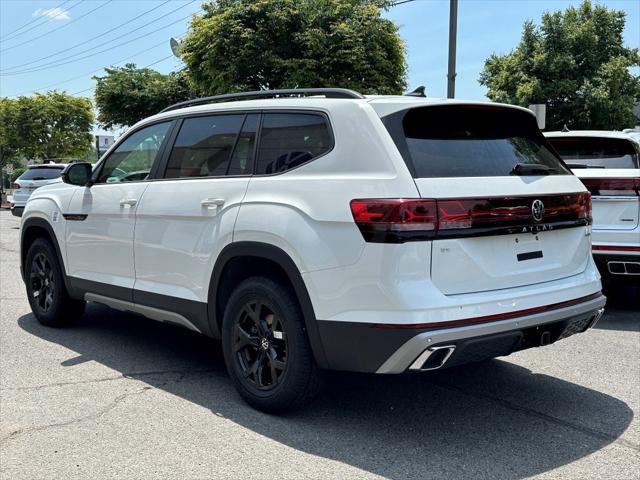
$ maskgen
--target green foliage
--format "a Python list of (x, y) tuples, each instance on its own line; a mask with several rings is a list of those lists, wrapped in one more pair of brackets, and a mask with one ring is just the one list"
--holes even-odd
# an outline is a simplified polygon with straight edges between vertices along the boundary
[(563, 12), (544, 13), (540, 27), (530, 22), (525, 23), (521, 40), (516, 49), (506, 55), (492, 55), (486, 60), (484, 69), (480, 77), (480, 83), (488, 88), (487, 96), (492, 100), (526, 106), (532, 103), (547, 103), (547, 129), (559, 129), (565, 124), (574, 129), (618, 129), (634, 126), (633, 106), (640, 98), (640, 76), (631, 74), (630, 68), (640, 65), (640, 54), (638, 49), (624, 48), (622, 36), (625, 24), (625, 14), (621, 11), (611, 10), (599, 5), (593, 6), (589, 0), (585, 0), (578, 8), (570, 7)]
[(128, 64), (123, 67), (105, 68), (106, 75), (102, 77), (94, 77), (97, 83), (95, 91), (96, 104), (99, 111), (98, 120), (105, 128), (111, 128), (115, 126), (131, 126), (140, 120), (157, 113), (169, 105), (191, 98), (191, 94), (185, 76), (183, 72), (175, 72), (165, 75), (148, 68), (137, 69), (135, 64)]
[(21, 159), (68, 158), (82, 156), (90, 150), (93, 140), (91, 130), (94, 119), (91, 102), (85, 98), (71, 96), (60, 92), (55, 91), (42, 94), (19, 97), (15, 99), (0, 98), (0, 151), (3, 163), (8, 162), (16, 163)]
[(182, 57), (187, 66), (187, 73), (194, 89), (200, 96), (250, 90), (305, 87), (344, 87), (367, 93), (398, 94), (404, 90), (406, 73), (405, 48), (394, 23), (381, 17), (381, 10), (393, 2), (357, 0), (220, 0), (203, 5), (205, 13), (193, 19), (188, 33), (181, 47)]

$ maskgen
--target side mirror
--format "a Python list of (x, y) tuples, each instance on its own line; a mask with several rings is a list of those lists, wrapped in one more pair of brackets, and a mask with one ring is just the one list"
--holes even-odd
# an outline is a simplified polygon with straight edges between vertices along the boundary
[(92, 167), (91, 163), (79, 162), (77, 163), (73, 163), (67, 166), (63, 171), (61, 175), (63, 182), (73, 185), (82, 186), (90, 186), (89, 183), (92, 177)]

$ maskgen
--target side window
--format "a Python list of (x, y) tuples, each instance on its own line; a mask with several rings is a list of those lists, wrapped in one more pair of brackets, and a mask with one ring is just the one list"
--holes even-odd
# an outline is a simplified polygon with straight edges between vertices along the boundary
[(219, 115), (189, 118), (184, 120), (172, 150), (164, 178), (172, 178), (222, 176), (226, 174), (233, 148), (245, 118), (245, 114), (234, 114), (232, 115)]
[(249, 114), (246, 118), (236, 144), (227, 173), (227, 175), (240, 175), (251, 174), (254, 148), (258, 123), (258, 114)]
[(261, 137), (256, 170), (256, 174), (269, 174), (282, 172), (296, 167), (330, 150), (332, 146), (332, 141), (327, 122), (323, 116), (318, 114), (296, 113), (266, 113), (264, 117), (261, 133)]
[(139, 130), (131, 135), (115, 149), (105, 161), (96, 183), (112, 183), (145, 180), (150, 172), (153, 165), (156, 160), (161, 146), (172, 122), (166, 122), (153, 125)]

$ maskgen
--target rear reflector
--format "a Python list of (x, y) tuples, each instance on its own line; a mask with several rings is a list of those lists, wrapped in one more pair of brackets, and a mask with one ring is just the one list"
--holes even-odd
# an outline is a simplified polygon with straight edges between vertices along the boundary
[(402, 243), (408, 241), (475, 236), (522, 233), (536, 233), (540, 231), (591, 224), (591, 205), (590, 192), (520, 197), (510, 197), (447, 199), (360, 199), (351, 201), (351, 209), (354, 219), (366, 241), (380, 243)]
[(583, 297), (562, 302), (519, 310), (502, 313), (456, 320), (413, 324), (375, 324), (374, 327), (384, 329), (428, 329), (449, 328), (482, 323), (504, 320), (535, 314), (572, 306), (602, 297), (602, 292), (600, 291)]
[(593, 245), (592, 248), (593, 251), (609, 251), (630, 252), (640, 252), (640, 246), (636, 246), (614, 245)]
[(586, 178), (581, 180), (593, 196), (640, 196), (640, 178)]

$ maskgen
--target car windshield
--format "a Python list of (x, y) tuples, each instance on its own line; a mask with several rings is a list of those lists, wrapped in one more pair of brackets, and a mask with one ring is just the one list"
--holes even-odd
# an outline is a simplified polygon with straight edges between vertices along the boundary
[(602, 168), (639, 168), (639, 155), (632, 142), (621, 138), (591, 137), (551, 137), (547, 139), (569, 166), (597, 167)]
[(33, 168), (30, 168), (23, 173), (19, 178), (19, 180), (46, 180), (58, 178), (61, 174), (63, 170), (63, 167), (37, 167)]
[(473, 105), (449, 105), (414, 108), (404, 113), (401, 121), (392, 115), (383, 119), (401, 153), (416, 178), (451, 177), (480, 177), (518, 175), (549, 175), (570, 173), (550, 147), (539, 130), (533, 116), (520, 110), (501, 107)]

